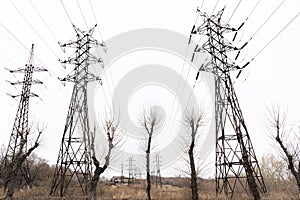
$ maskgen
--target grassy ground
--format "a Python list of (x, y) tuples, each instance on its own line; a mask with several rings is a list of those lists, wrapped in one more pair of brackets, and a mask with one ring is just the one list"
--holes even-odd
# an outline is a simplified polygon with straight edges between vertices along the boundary
[[(139, 200), (146, 199), (145, 184), (143, 183), (131, 185), (129, 186), (125, 184), (115, 185), (111, 185), (100, 183), (97, 190), (98, 194), (98, 200)], [(163, 188), (152, 186), (151, 195), (153, 200), (191, 200), (191, 193), (189, 187), (178, 187), (170, 185), (163, 185)], [(58, 197), (53, 197), (48, 195), (49, 191), (49, 187), (42, 186), (40, 187), (35, 187), (32, 189), (22, 189), (15, 193), (15, 198), (22, 200), (51, 199), (62, 199)], [(278, 191), (271, 191), (269, 196), (263, 197), (263, 199), (278, 200), (285, 200), (300, 199), (296, 191), (292, 191), (288, 193), (284, 193), (283, 191), (276, 190)], [(200, 199), (207, 200), (217, 199), (214, 193), (215, 187), (214, 189), (213, 183), (207, 183), (199, 190)], [(75, 190), (71, 190), (71, 192), (65, 199), (83, 199), (77, 196)], [(247, 199), (253, 199), (242, 193), (235, 195), (234, 199), (238, 200)], [(4, 196), (3, 189), (1, 187), (0, 196), (2, 197)], [(220, 200), (224, 199), (226, 198), (219, 197)]]

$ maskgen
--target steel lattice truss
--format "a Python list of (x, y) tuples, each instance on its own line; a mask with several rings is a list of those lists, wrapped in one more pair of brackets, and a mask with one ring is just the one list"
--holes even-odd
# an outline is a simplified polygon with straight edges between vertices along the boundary
[(75, 49), (75, 53), (73, 57), (61, 62), (63, 64), (69, 64), (74, 65), (74, 70), (65, 78), (60, 80), (65, 81), (74, 82), (73, 90), (66, 121), (54, 175), (51, 188), (50, 194), (53, 195), (58, 193), (61, 197), (65, 195), (69, 186), (74, 178), (77, 185), (79, 184), (83, 196), (88, 196), (88, 187), (92, 171), (91, 172), (92, 165), (90, 144), (90, 132), (88, 116), (87, 97), (87, 83), (93, 81), (101, 81), (100, 78), (89, 72), (88, 65), (98, 63), (103, 64), (102, 60), (97, 58), (91, 54), (91, 48), (105, 45), (102, 43), (98, 43), (92, 36), (95, 26), (87, 31), (83, 31), (73, 25), (76, 35), (76, 39), (65, 44), (59, 44), (63, 48), (67, 47)]
[[(33, 62), (34, 60), (34, 46), (32, 43), (32, 46), (28, 62), (23, 70), (22, 68), (15, 70), (9, 70), (10, 73), (24, 73), (24, 77), (23, 81), (9, 82), (12, 85), (22, 85), (22, 90), (21, 94), (17, 95), (9, 95), (13, 98), (21, 97), (20, 98), (19, 104), (12, 131), (10, 137), (8, 146), (7, 151), (5, 155), (5, 167), (7, 175), (10, 176), (14, 173), (14, 177), (6, 177), (9, 178), (24, 178), (28, 185), (31, 181), (31, 175), (29, 171), (29, 167), (27, 159), (22, 163), (17, 162), (27, 151), (28, 137), (30, 133), (30, 128), (28, 123), (29, 107), (29, 101), (30, 97), (36, 97), (39, 96), (31, 92), (31, 88), (32, 84), (42, 84), (42, 82), (38, 80), (33, 80), (33, 73), (38, 72), (47, 71), (46, 69), (35, 67)], [(23, 166), (19, 166), (20, 163)]]
[[(248, 132), (234, 88), (230, 73), (231, 71), (238, 70), (240, 75), (241, 70), (249, 64), (249, 62), (242, 67), (238, 66), (235, 62), (240, 53), (241, 49), (247, 45), (247, 43), (240, 48), (236, 47), (232, 44), (240, 28), (236, 29), (227, 24), (223, 24), (222, 19), (223, 9), (215, 15), (209, 16), (204, 13), (200, 13), (204, 21), (204, 23), (198, 27), (194, 26), (191, 34), (192, 36), (199, 35), (205, 39), (205, 42), (196, 46), (193, 56), (192, 61), (196, 54), (204, 52), (210, 54), (210, 61), (200, 67), (200, 71), (213, 73), (215, 78), (215, 112), (216, 134), (216, 158), (215, 162), (216, 170), (216, 191), (218, 195), (223, 193), (228, 197), (232, 199), (235, 189), (242, 187), (248, 194), (251, 193), (256, 199), (260, 197), (260, 193), (265, 193), (267, 192), (261, 172)], [(225, 36), (230, 33), (234, 36), (232, 41), (227, 40)], [(231, 59), (229, 54), (236, 52), (235, 59)]]

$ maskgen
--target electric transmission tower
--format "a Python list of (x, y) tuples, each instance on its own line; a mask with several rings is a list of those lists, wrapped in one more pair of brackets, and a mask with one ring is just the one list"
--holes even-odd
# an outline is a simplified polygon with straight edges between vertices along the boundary
[[(29, 113), (29, 101), (30, 97), (38, 97), (38, 95), (31, 92), (31, 86), (34, 84), (44, 84), (39, 80), (33, 80), (33, 73), (47, 71), (46, 69), (34, 66), (34, 43), (32, 46), (28, 62), (25, 66), (25, 69), (21, 68), (14, 70), (7, 70), (11, 73), (24, 73), (24, 77), (22, 81), (12, 82), (8, 82), (12, 85), (22, 85), (22, 90), (21, 94), (15, 95), (9, 95), (13, 98), (21, 97), (20, 98), (19, 104), (16, 116), (14, 121), (13, 128), (11, 133), (7, 150), (4, 158), (5, 164), (6, 181), (10, 181), (17, 182), (19, 187), (23, 179), (25, 179), (26, 184), (31, 187), (32, 181), (29, 166), (27, 158), (29, 155), (36, 147), (31, 147), (28, 152), (27, 146), (29, 139), (29, 135), (32, 131), (30, 130), (28, 117)], [(39, 138), (39, 135), (36, 141), (37, 142)]]
[[(209, 72), (214, 74), (215, 84), (215, 108), (216, 142), (216, 158), (215, 162), (216, 170), (216, 190), (217, 194), (225, 193), (227, 197), (232, 198), (235, 189), (237, 189), (237, 185), (249, 194), (249, 189), (255, 200), (260, 198), (260, 193), (267, 193), (263, 178), (250, 138), (234, 88), (231, 76), (231, 71), (238, 71), (237, 78), (241, 72), (250, 62), (240, 67), (235, 62), (238, 58), (241, 50), (248, 44), (246, 43), (239, 48), (233, 45), (238, 32), (243, 25), (236, 29), (225, 23), (222, 20), (223, 9), (215, 15), (209, 16), (205, 13), (202, 13), (198, 10), (203, 19), (203, 24), (198, 27), (193, 27), (191, 35), (199, 35), (205, 39), (202, 44), (197, 44), (192, 57), (192, 63), (196, 55), (204, 52), (209, 54), (210, 58), (209, 62), (202, 65), (198, 70), (201, 71)], [(226, 37), (229, 33), (233, 34), (233, 40), (229, 41)], [(233, 54), (235, 55), (233, 59), (229, 58)], [(199, 71), (196, 78), (198, 78)]]
[(161, 165), (161, 157), (158, 152), (156, 155), (155, 153), (155, 184), (157, 189), (158, 183), (162, 189), (161, 173), (160, 169)]
[(129, 156), (128, 163), (128, 185), (131, 184), (135, 183), (134, 182), (134, 160), (132, 155), (130, 158)]
[(99, 63), (103, 66), (102, 60), (91, 54), (91, 49), (98, 46), (104, 47), (104, 43), (100, 43), (92, 37), (96, 25), (87, 31), (83, 31), (73, 25), (76, 35), (76, 39), (64, 44), (59, 43), (62, 48), (71, 48), (75, 49), (74, 56), (63, 61), (60, 62), (63, 64), (70, 64), (74, 66), (73, 71), (61, 80), (63, 81), (74, 82), (73, 90), (62, 138), (54, 175), (51, 187), (50, 196), (59, 193), (60, 197), (65, 195), (70, 184), (79, 184), (83, 197), (87, 199), (88, 193), (88, 188), (91, 177), (92, 171), (91, 149), (90, 148), (91, 141), (88, 116), (87, 95), (87, 88), (88, 82), (94, 81), (98, 81), (102, 84), (101, 79), (89, 71), (89, 65), (92, 64)]
[(121, 182), (123, 185), (124, 181), (124, 167), (123, 162), (122, 160), (121, 167)]

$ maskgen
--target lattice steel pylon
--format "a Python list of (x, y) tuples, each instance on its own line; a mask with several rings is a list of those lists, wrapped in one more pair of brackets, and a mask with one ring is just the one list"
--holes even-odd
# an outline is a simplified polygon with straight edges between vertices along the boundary
[[(83, 31), (73, 25), (73, 27), (76, 33), (76, 39), (65, 44), (59, 44), (63, 48), (69, 47), (75, 49), (74, 57), (73, 57), (61, 62), (63, 64), (70, 64), (74, 65), (74, 70), (64, 78), (60, 80), (65, 81), (74, 82), (73, 90), (66, 121), (64, 129), (57, 161), (50, 192), (50, 195), (56, 195), (65, 196), (66, 193), (71, 183), (78, 185), (79, 184), (81, 193), (83, 198), (87, 198), (89, 194), (88, 188), (92, 173), (92, 165), (90, 143), (90, 132), (88, 116), (87, 95), (87, 88), (88, 82), (94, 81), (98, 81), (102, 84), (101, 79), (88, 70), (90, 64), (100, 63), (103, 68), (103, 63), (101, 59), (96, 57), (90, 52), (92, 47), (104, 46), (104, 43), (100, 43), (92, 37), (96, 25), (87, 31)], [(74, 176), (76, 180), (72, 182)], [(75, 191), (71, 191), (72, 194)]]
[[(32, 46), (28, 62), (25, 66), (25, 69), (21, 68), (14, 70), (10, 70), (8, 69), (10, 73), (24, 73), (24, 77), (22, 81), (12, 82), (8, 82), (12, 85), (22, 85), (22, 90), (21, 94), (17, 95), (9, 95), (13, 98), (21, 97), (20, 98), (18, 109), (15, 118), (12, 131), (10, 137), (8, 147), (4, 158), (6, 167), (5, 166), (6, 175), (9, 176), (13, 173), (15, 177), (7, 177), (8, 179), (15, 178), (24, 178), (28, 185), (32, 184), (31, 183), (31, 175), (29, 171), (29, 167), (26, 156), (24, 161), (20, 158), (27, 153), (28, 136), (31, 132), (29, 125), (28, 114), (29, 116), (29, 101), (30, 97), (38, 97), (38, 95), (31, 92), (31, 86), (34, 84), (44, 84), (39, 80), (33, 80), (33, 73), (38, 72), (47, 71), (46, 69), (34, 66), (34, 43)], [(20, 159), (23, 163), (17, 163)], [(16, 179), (12, 181), (17, 181)]]
[(155, 185), (157, 189), (158, 183), (161, 189), (162, 187), (161, 172), (160, 167), (161, 169), (161, 161), (162, 163), (161, 158), (162, 158), (159, 153), (155, 154), (155, 162), (154, 160), (155, 164)]
[[(246, 43), (240, 48), (236, 47), (233, 43), (236, 37), (238, 31), (243, 25), (236, 29), (225, 23), (221, 20), (224, 9), (214, 15), (208, 16), (206, 13), (202, 13), (198, 10), (204, 22), (198, 27), (194, 26), (191, 33), (191, 36), (199, 35), (205, 38), (204, 42), (196, 46), (192, 58), (192, 63), (196, 54), (203, 53), (208, 53), (210, 57), (210, 61), (204, 64), (200, 67), (199, 71), (209, 72), (214, 74), (215, 84), (215, 108), (216, 142), (216, 158), (215, 162), (216, 170), (216, 195), (225, 194), (228, 198), (232, 198), (235, 190), (240, 187), (249, 194), (249, 189), (255, 200), (260, 198), (260, 193), (267, 193), (263, 178), (250, 138), (234, 88), (231, 76), (231, 71), (237, 71), (239, 76), (241, 70), (247, 66), (250, 62), (248, 62), (241, 67), (237, 65), (235, 60), (237, 59), (241, 50), (248, 44)], [(231, 33), (234, 36), (232, 41), (226, 40), (226, 35)], [(235, 54), (235, 58), (231, 59), (232, 54)]]
[(128, 185), (131, 184), (135, 183), (134, 182), (134, 160), (132, 155), (130, 158), (129, 156), (128, 163)]

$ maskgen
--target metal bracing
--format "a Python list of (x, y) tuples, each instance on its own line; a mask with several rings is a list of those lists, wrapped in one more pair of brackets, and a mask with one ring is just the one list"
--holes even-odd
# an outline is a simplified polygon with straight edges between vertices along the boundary
[(104, 46), (104, 44), (97, 41), (92, 36), (95, 26), (87, 31), (83, 31), (73, 25), (73, 27), (76, 33), (76, 39), (65, 44), (59, 44), (63, 48), (71, 48), (75, 49), (74, 57), (68, 58), (68, 60), (61, 61), (62, 64), (70, 64), (74, 66), (74, 70), (64, 78), (60, 80), (74, 83), (73, 90), (66, 121), (63, 133), (55, 171), (52, 182), (50, 194), (51, 195), (59, 194), (61, 197), (65, 195), (71, 183), (75, 183), (78, 187), (79, 184), (83, 198), (88, 196), (88, 187), (92, 172), (92, 165), (90, 143), (90, 130), (88, 117), (87, 96), (87, 88), (88, 82), (95, 81), (101, 81), (101, 79), (90, 72), (88, 68), (90, 64), (100, 63), (102, 66), (103, 64), (102, 60), (97, 58), (91, 54), (91, 49), (98, 46)]
[[(205, 39), (203, 43), (197, 45), (194, 51), (193, 59), (197, 53), (204, 52), (208, 53), (211, 58), (209, 62), (202, 65), (199, 70), (215, 74), (215, 108), (216, 142), (216, 158), (215, 162), (216, 170), (216, 192), (218, 195), (223, 194), (232, 199), (235, 189), (241, 189), (251, 195), (256, 199), (260, 199), (260, 193), (267, 193), (266, 187), (261, 172), (249, 135), (235, 91), (231, 77), (231, 71), (237, 70), (239, 75), (242, 69), (247, 66), (249, 62), (241, 67), (235, 63), (241, 51), (247, 44), (246, 42), (240, 49), (233, 45), (235, 39), (238, 31), (243, 24), (237, 29), (230, 26), (222, 21), (223, 9), (215, 15), (209, 16), (205, 13), (200, 13), (203, 19), (203, 24), (198, 27), (193, 27), (191, 34), (192, 36), (199, 35)], [(226, 40), (226, 34), (234, 34), (233, 41)], [(234, 59), (231, 59), (232, 52), (236, 54)]]

